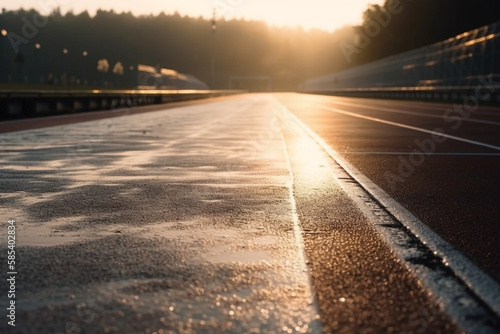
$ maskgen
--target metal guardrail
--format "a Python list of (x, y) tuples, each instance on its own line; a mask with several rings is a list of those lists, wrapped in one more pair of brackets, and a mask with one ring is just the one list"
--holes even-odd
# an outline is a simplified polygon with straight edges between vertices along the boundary
[(0, 90), (0, 120), (16, 118), (39, 116), (72, 112), (80, 112), (96, 110), (103, 110), (124, 107), (128, 107), (152, 104), (157, 104), (223, 96), (243, 93), (246, 91), (236, 90), (158, 90), (154, 89), (148, 90), (68, 90), (10, 90)]
[(500, 90), (500, 22), (473, 30), (434, 44), (389, 57), (350, 69), (308, 80), (302, 85), (302, 91), (319, 93), (366, 96), (413, 96), (417, 98), (433, 99), (437, 96), (457, 96), (474, 94), (477, 87), (483, 87), (494, 88), (489, 97), (489, 102), (498, 103)]
[(484, 85), (470, 86), (448, 86), (426, 87), (384, 87), (350, 88), (331, 90), (314, 90), (306, 91), (305, 93), (324, 95), (329, 95), (351, 97), (380, 98), (410, 100), (421, 100), (445, 102), (460, 103), (475, 105), (479, 103), (492, 104), (500, 104), (500, 85), (492, 85), (485, 83)]

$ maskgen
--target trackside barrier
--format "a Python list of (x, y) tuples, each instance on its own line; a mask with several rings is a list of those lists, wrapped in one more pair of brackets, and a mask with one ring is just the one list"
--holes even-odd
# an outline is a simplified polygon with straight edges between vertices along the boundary
[(234, 90), (51, 90), (0, 90), (0, 120), (77, 112), (112, 109), (122, 107), (129, 107), (153, 104), (157, 104), (239, 94), (246, 91)]
[(415, 100), (439, 102), (458, 103), (466, 103), (477, 104), (478, 101), (483, 104), (494, 105), (500, 105), (500, 85), (493, 85), (486, 82), (484, 85), (480, 85), (468, 87), (398, 87), (376, 88), (357, 88), (326, 91), (327, 90), (315, 91), (307, 91), (304, 93), (323, 95), (328, 95), (348, 97), (375, 98), (401, 100)]
[(301, 91), (309, 93), (330, 94), (349, 96), (450, 101), (461, 101), (468, 96), (474, 96), (478, 87), (488, 88), (490, 95), (481, 95), (485, 101), (492, 103), (500, 103), (499, 91), (500, 83), (500, 21), (459, 35), (440, 42), (346, 70), (308, 80), (302, 84)]

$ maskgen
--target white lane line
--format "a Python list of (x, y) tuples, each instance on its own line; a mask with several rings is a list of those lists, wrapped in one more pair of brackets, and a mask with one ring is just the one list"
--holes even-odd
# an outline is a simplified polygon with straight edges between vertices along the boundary
[[(384, 111), (394, 113), (424, 117), (431, 118), (435, 118), (443, 120), (443, 115), (435, 115), (417, 112), (405, 111), (398, 109), (389, 108), (381, 107), (372, 107), (368, 105), (357, 104), (353, 103), (341, 102), (331, 102), (337, 104), (348, 106), (357, 107), (378, 111)], [(463, 118), (462, 121), (466, 122), (482, 124), (500, 126), (500, 122), (488, 121), (484, 120), (472, 119), (467, 119)]]
[[(500, 153), (432, 153), (432, 156), (453, 156), (462, 157), (460, 156), (467, 157), (471, 156), (476, 157), (493, 157), (500, 156)], [(398, 155), (396, 156), (403, 155), (409, 155), (413, 153), (414, 152), (340, 152), (344, 155)]]
[[(288, 114), (287, 118), (291, 119), (322, 147), (342, 169), (346, 171), (368, 194), (374, 198), (395, 218), (413, 233), (426, 247), (443, 260), (448, 268), (467, 285), (467, 287), (495, 313), (496, 317), (500, 317), (500, 285), (473, 263), (453, 246), (443, 239), (426, 225), (348, 162), (319, 136), (308, 127), (296, 116), (283, 106), (282, 110)], [(463, 326), (476, 329), (483, 326), (479, 321), (475, 321), (473, 317), (468, 317), (461, 313), (464, 309), (462, 302), (468, 303), (468, 300), (458, 300), (454, 297), (463, 292), (467, 294), (467, 291), (454, 291), (454, 286), (446, 291), (442, 287), (452, 283), (445, 278), (424, 269), (414, 271), (418, 277), (425, 282), (428, 288), (436, 295), (447, 311), (454, 315), (455, 320)], [(492, 332), (487, 329), (482, 331), (469, 331), (474, 332), (488, 333)], [(353, 198), (359, 204), (359, 199)], [(389, 241), (394, 247), (395, 244)]]
[[(420, 102), (419, 104), (413, 105), (411, 106), (413, 106), (420, 109), (431, 109), (443, 111), (443, 112), (453, 107), (453, 105), (457, 104), (458, 105), (463, 105), (460, 103), (456, 103), (450, 102), (450, 104), (446, 105), (441, 105), (428, 102)], [(500, 116), (500, 108), (498, 107), (492, 107), (482, 106), (477, 110), (472, 113), (474, 114), (478, 114), (490, 116)], [(426, 104), (432, 104), (428, 106)], [(405, 102), (401, 102), (399, 103), (403, 103)]]
[[(428, 101), (427, 102), (417, 101), (411, 101), (383, 99), (369, 99), (365, 98), (365, 99), (380, 105), (389, 105), (400, 104), (406, 107), (409, 103), (413, 107), (420, 109), (431, 109), (443, 111), (443, 112), (451, 108), (456, 104), (459, 105), (463, 105), (457, 102), (441, 103), (441, 104)], [(496, 116), (500, 116), (500, 107), (496, 107), (480, 106), (480, 108), (472, 113), (477, 114)], [(351, 101), (355, 98), (346, 98), (338, 96), (335, 96), (336, 99), (341, 99)]]
[(477, 141), (467, 139), (447, 134), (442, 132), (434, 131), (412, 126), (408, 125), (385, 120), (378, 118), (362, 115), (355, 113), (346, 111), (336, 108), (320, 106), (320, 108), (333, 112), (367, 120), (394, 126), (408, 129), (420, 132), (426, 133), (440, 137), (443, 137), (475, 145), (493, 149), (499, 151), (500, 151), (500, 146), (497, 146)]
[(299, 263), (303, 266), (300, 269), (304, 274), (308, 284), (307, 288), (308, 292), (307, 293), (311, 299), (309, 302), (311, 306), (313, 314), (313, 321), (308, 325), (312, 333), (323, 333), (321, 322), (319, 321), (320, 317), (319, 306), (317, 302), (316, 295), (313, 285), (311, 276), (307, 264), (307, 259), (302, 232), (303, 232), (300, 226), (296, 203), (294, 195), (294, 187), (295, 181), (292, 169), (290, 157), (286, 146), (286, 142), (282, 131), (280, 134), (290, 180), (288, 185), (289, 195), (291, 205), (294, 234), (298, 249)]

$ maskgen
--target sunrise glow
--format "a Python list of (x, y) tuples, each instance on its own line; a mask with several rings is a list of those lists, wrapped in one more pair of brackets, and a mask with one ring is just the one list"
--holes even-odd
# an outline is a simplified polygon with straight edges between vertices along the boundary
[[(369, 4), (381, 4), (383, 0), (275, 0), (271, 1), (265, 0), (145, 0), (141, 1), (127, 0), (118, 1), (114, 0), (77, 0), (73, 1), (67, 0), (62, 0), (50, 2), (45, 2), (37, 0), (25, 0), (21, 2), (24, 9), (33, 8), (45, 14), (59, 6), (63, 13), (70, 11), (78, 13), (87, 10), (92, 16), (98, 9), (113, 10), (117, 12), (131, 12), (136, 15), (156, 15), (162, 12), (169, 14), (176, 12), (194, 17), (212, 18), (213, 8), (217, 9), (219, 19), (243, 18), (253, 20), (263, 20), (272, 25), (297, 27), (301, 26), (306, 29), (314, 28), (332, 31), (347, 25), (361, 24), (362, 14)], [(19, 9), (20, 5), (19, 0), (4, 0), (1, 6), (9, 10)]]

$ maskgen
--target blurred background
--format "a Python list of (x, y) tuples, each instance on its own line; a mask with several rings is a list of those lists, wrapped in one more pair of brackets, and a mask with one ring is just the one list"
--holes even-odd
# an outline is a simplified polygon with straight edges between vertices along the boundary
[[(216, 89), (237, 88), (252, 91), (296, 91), (307, 79), (343, 70), (450, 38), (459, 34), (500, 20), (500, 0), (446, 0), (328, 1), (273, 1), (272, 5), (261, 1), (152, 1), (109, 3), (105, 1), (39, 2), (5, 0), (0, 17), (0, 88), (133, 88), (141, 86), (139, 70), (142, 64), (157, 74), (167, 69), (174, 79), (182, 79), (186, 73), (202, 87), (209, 86)], [(403, 9), (361, 47), (359, 36), (368, 30), (382, 8), (398, 4)], [(345, 45), (358, 45), (357, 52), (350, 52), (347, 58)], [(165, 80), (156, 86), (171, 87)]]

